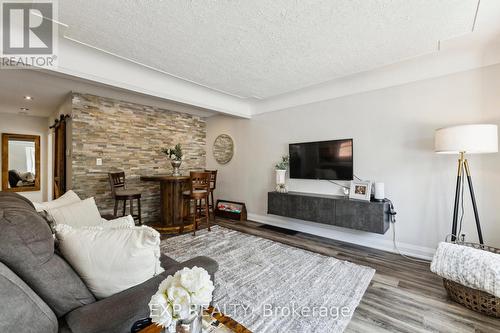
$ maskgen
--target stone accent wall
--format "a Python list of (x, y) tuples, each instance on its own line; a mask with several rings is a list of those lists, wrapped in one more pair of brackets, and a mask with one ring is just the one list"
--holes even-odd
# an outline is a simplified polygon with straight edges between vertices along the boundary
[[(141, 190), (142, 217), (144, 223), (159, 223), (159, 184), (152, 182), (141, 182), (139, 178), (143, 175), (172, 173), (172, 168), (170, 163), (160, 150), (164, 147), (172, 147), (179, 142), (182, 146), (185, 156), (180, 172), (187, 173), (192, 170), (205, 168), (206, 154), (206, 124), (203, 118), (187, 114), (91, 95), (74, 93), (72, 97), (72, 150), (70, 159), (72, 168), (72, 189), (83, 198), (94, 197), (102, 215), (112, 212), (114, 205), (110, 190), (107, 172), (112, 171), (123, 170), (126, 175), (127, 188)], [(96, 158), (102, 158), (102, 166), (96, 166)]]

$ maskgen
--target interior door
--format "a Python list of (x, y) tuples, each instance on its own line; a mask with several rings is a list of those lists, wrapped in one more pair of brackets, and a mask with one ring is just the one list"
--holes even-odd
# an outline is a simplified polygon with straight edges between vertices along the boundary
[(54, 128), (54, 148), (53, 150), (54, 154), (53, 159), (54, 159), (53, 180), (54, 181), (53, 186), (54, 199), (58, 198), (66, 192), (66, 126), (66, 122), (67, 116), (61, 115), (61, 118), (55, 122), (55, 124), (50, 128)]

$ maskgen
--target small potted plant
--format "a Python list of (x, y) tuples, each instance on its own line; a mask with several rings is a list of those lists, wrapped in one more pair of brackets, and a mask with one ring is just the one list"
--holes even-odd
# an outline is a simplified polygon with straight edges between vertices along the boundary
[(171, 164), (173, 168), (173, 176), (179, 176), (181, 175), (179, 169), (183, 160), (184, 160), (184, 157), (181, 145), (177, 143), (174, 148), (166, 148), (162, 149), (162, 151), (170, 160)]
[(289, 165), (289, 156), (285, 154), (282, 158), (280, 162), (279, 162), (275, 165), (276, 175), (276, 191), (282, 193), (286, 193), (289, 191), (288, 190), (286, 186), (286, 172)]

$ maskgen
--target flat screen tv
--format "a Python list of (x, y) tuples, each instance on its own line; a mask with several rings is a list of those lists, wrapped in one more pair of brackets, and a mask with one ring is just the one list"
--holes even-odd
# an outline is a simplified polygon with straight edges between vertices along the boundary
[(290, 178), (301, 179), (341, 180), (353, 180), (353, 139), (338, 140), (289, 144), (290, 168)]

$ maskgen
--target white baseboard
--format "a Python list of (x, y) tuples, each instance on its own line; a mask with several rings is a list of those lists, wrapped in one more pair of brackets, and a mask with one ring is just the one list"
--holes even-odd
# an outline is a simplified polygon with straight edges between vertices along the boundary
[[(393, 244), (392, 239), (389, 240), (380, 235), (337, 227), (306, 221), (272, 215), (264, 215), (248, 213), (248, 220), (284, 228), (332, 239), (386, 251), (394, 253), (398, 253)], [(411, 244), (397, 242), (398, 249), (405, 255), (428, 260), (432, 259), (435, 249)]]

